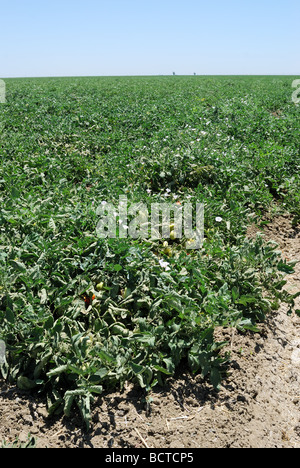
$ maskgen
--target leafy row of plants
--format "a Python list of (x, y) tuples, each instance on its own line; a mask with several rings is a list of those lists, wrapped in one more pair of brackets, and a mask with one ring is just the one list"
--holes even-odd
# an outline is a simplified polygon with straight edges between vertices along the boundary
[[(284, 300), (293, 308), (295, 298), (284, 291), (285, 275), (293, 271), (293, 265), (282, 261), (275, 245), (265, 243), (262, 238), (246, 239), (246, 226), (267, 211), (293, 213), (295, 225), (299, 216), (299, 121), (296, 107), (289, 102), (289, 81), (285, 78), (270, 79), (178, 77), (174, 78), (112, 78), (7, 80), (8, 103), (0, 108), (0, 144), (2, 173), (0, 183), (0, 339), (5, 341), (7, 349), (6, 362), (0, 367), (3, 377), (25, 389), (47, 394), (50, 415), (62, 411), (68, 416), (77, 403), (88, 427), (94, 395), (122, 386), (130, 379), (148, 391), (174, 373), (180, 362), (185, 359), (192, 371), (209, 377), (215, 388), (219, 388), (229, 356), (221, 351), (225, 343), (215, 342), (214, 329), (220, 326), (256, 331), (258, 323)], [(146, 239), (97, 239), (97, 208), (102, 201), (113, 202), (117, 207), (119, 195), (127, 195), (129, 204), (139, 201), (148, 204), (165, 201), (179, 204), (203, 202), (205, 207), (205, 240), (201, 251), (186, 250), (185, 240), (153, 241)]]

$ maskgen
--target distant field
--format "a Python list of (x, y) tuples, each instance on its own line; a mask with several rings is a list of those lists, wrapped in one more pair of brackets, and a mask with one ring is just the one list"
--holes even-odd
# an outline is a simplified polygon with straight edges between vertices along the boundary
[[(293, 297), (283, 292), (284, 274), (293, 271), (293, 267), (280, 259), (273, 244), (265, 245), (261, 239), (248, 240), (246, 236), (247, 227), (254, 222), (264, 222), (264, 214), (290, 213), (295, 226), (300, 221), (300, 108), (292, 102), (292, 82), (296, 77), (173, 76), (169, 77), (134, 77), (6, 79), (6, 104), (0, 104), (0, 338), (6, 345), (6, 362), (0, 365), (3, 377), (17, 382), (20, 388), (47, 393), (49, 413), (64, 411), (67, 416), (76, 402), (88, 426), (92, 395), (124, 385), (125, 381), (135, 381), (149, 392), (154, 385), (163, 383), (165, 377), (172, 375), (180, 362), (185, 359), (191, 370), (209, 378), (217, 389), (231, 357), (219, 353), (223, 345), (214, 341), (214, 329), (220, 326), (256, 331), (258, 323), (284, 300), (293, 306)], [(120, 195), (126, 195), (129, 204), (141, 202), (148, 206), (152, 203), (172, 202), (183, 207), (185, 203), (205, 203), (205, 241), (201, 250), (187, 251), (184, 240), (167, 240), (133, 239), (99, 239), (96, 234), (97, 208), (103, 200), (118, 206)]]

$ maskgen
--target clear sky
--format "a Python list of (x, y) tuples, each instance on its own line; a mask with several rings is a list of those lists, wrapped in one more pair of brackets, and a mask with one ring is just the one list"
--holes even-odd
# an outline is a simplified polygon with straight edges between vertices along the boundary
[(269, 74), (300, 75), (300, 0), (83, 0), (0, 0), (0, 78), (31, 76), (87, 76), (110, 75), (168, 75), (175, 71), (177, 75), (200, 74)]

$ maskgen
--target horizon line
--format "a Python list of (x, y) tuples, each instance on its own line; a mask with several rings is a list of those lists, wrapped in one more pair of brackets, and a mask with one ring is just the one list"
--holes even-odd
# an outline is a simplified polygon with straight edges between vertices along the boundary
[(175, 74), (176, 75), (170, 74), (156, 74), (126, 75), (128, 74), (120, 75), (44, 75), (16, 76), (12, 76), (4, 77), (0, 76), (0, 79), (24, 79), (47, 78), (125, 78), (148, 77), (204, 77), (213, 77), (217, 76), (224, 77), (257, 77), (255, 76), (261, 77), (270, 76), (279, 77), (284, 76), (289, 77), (300, 76), (300, 73), (293, 74), (287, 73), (289, 74), (259, 74), (225, 74), (221, 73), (213, 74), (199, 74), (195, 73), (189, 74)]

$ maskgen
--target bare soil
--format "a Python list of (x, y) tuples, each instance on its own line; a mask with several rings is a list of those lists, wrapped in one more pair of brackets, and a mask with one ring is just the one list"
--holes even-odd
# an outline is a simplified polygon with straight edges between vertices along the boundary
[[(75, 413), (72, 418), (58, 417), (49, 419), (44, 401), (8, 385), (0, 379), (0, 441), (13, 442), (17, 437), (21, 443), (26, 441), (29, 433), (36, 438), (37, 448), (249, 448), (300, 448), (300, 318), (295, 314), (288, 316), (286, 307), (282, 306), (279, 311), (270, 315), (265, 323), (260, 325), (261, 333), (257, 334), (250, 333), (243, 334), (229, 330), (217, 330), (229, 343), (228, 349), (231, 353), (231, 363), (227, 377), (220, 392), (215, 392), (207, 382), (190, 374), (183, 364), (165, 388), (157, 388), (152, 395), (152, 401), (147, 403), (143, 391), (130, 385), (123, 392), (109, 393), (98, 398), (93, 405), (93, 415), (90, 433), (86, 433), (79, 415)], [(253, 225), (249, 230), (249, 236), (262, 232), (267, 240), (274, 240), (279, 244), (283, 258), (290, 260), (300, 260), (300, 229), (292, 228), (289, 217), (280, 216), (262, 229)], [(292, 292), (300, 291), (300, 264), (298, 264), (293, 275), (289, 275), (287, 287)], [(295, 308), (300, 309), (299, 297)]]

